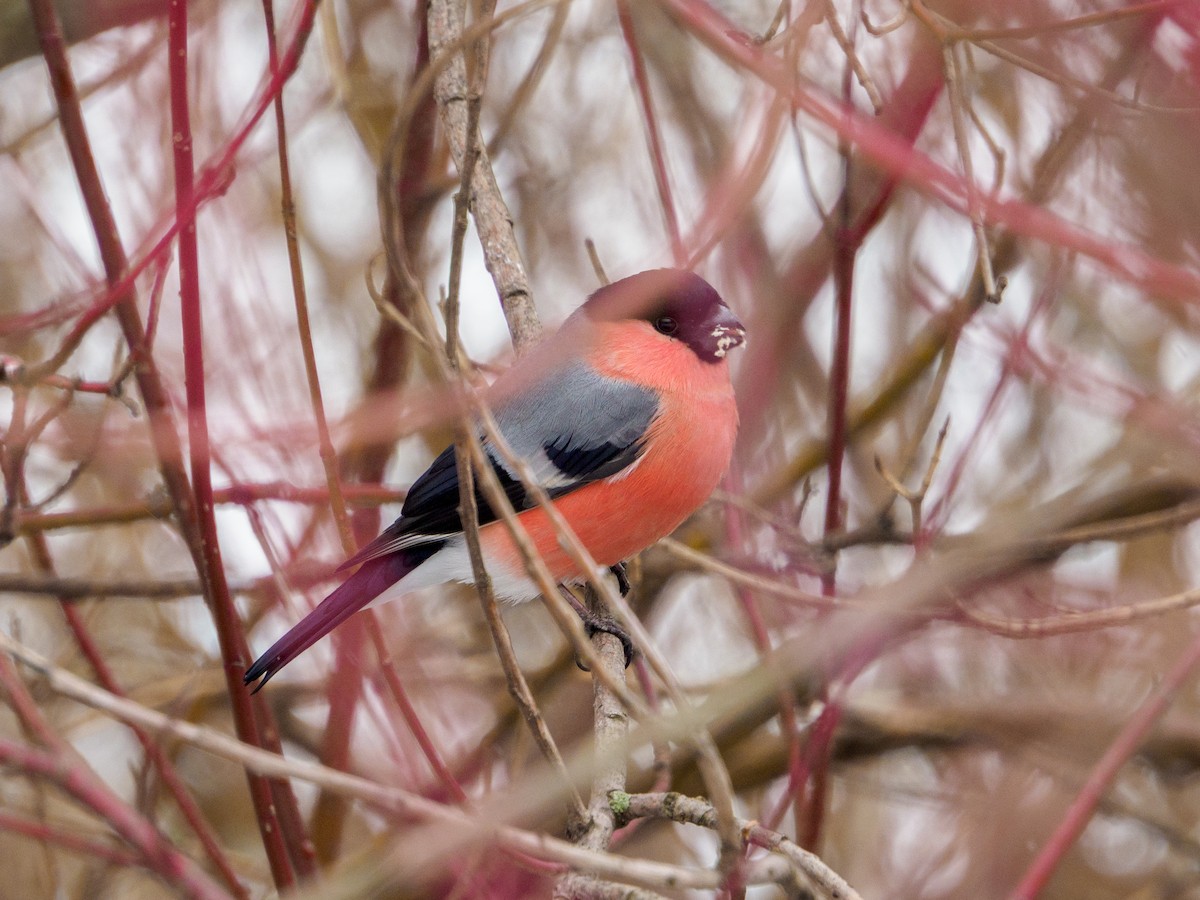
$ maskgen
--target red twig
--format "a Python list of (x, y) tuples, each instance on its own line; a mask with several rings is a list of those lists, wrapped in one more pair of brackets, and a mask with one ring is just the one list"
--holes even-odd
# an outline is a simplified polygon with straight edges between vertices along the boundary
[[(294, 74), (312, 30), (316, 6), (315, 0), (303, 0), (291, 41), (282, 55), (275, 75), (269, 77), (243, 117), (242, 123), (220, 150), (201, 165), (195, 188), (195, 202), (184, 218), (172, 217), (163, 227), (161, 235), (129, 265), (123, 249), (113, 254), (110, 243), (121, 246), (87, 142), (82, 117), (63, 109), (63, 98), (59, 97), (60, 115), (71, 155), (80, 179), (88, 211), (99, 231), (111, 235), (111, 242), (101, 238), (101, 252), (107, 275), (107, 289), (81, 313), (90, 323), (115, 307), (119, 316), (126, 297), (131, 297), (136, 279), (168, 250), (182, 229), (192, 226), (200, 208), (226, 191), (235, 174), (235, 159), (284, 84)], [(69, 104), (78, 107), (78, 96), (66, 59), (60, 27), (52, 33), (39, 26), (39, 34), (43, 41), (57, 41), (58, 50), (53, 45), (47, 58), (57, 95), (62, 87), (69, 88)], [(63, 349), (69, 354), (65, 343), (55, 358), (38, 367), (51, 372), (67, 358), (59, 358)], [(44, 0), (29, 0), (31, 7), (44, 9)], [(75, 135), (82, 135), (83, 149), (77, 153)], [(139, 348), (146, 343), (139, 324)], [(112, 266), (119, 257), (120, 266)]]
[(0, 810), (0, 830), (29, 837), (40, 844), (52, 844), (83, 855), (94, 857), (117, 866), (129, 866), (138, 864), (139, 856), (115, 846), (64, 830), (43, 822)]
[(393, 664), (383, 635), (376, 618), (372, 617), (367, 622), (366, 627), (380, 660), (382, 676), (404, 719), (436, 777), (455, 802), (463, 804), (469, 800), (460, 784), (443, 760), (440, 753), (424, 728)]
[(0, 762), (29, 774), (48, 778), (77, 800), (98, 814), (125, 840), (134, 848), (147, 866), (183, 895), (198, 900), (226, 900), (229, 896), (186, 856), (170, 845), (152, 824), (114, 794), (79, 763), (72, 763), (68, 757), (20, 744), (0, 737)]
[(646, 129), (655, 181), (668, 232), (673, 258), (677, 265), (683, 265), (686, 258), (677, 215), (669, 180), (659, 127), (653, 104), (648, 75), (637, 37), (629, 6), (628, 0), (618, 0), (617, 6), (619, 22), (624, 40), (629, 51), (638, 98)]
[[(216, 836), (177, 770), (155, 740), (142, 728), (132, 725), (130, 727), (149, 761), (155, 768), (186, 821), (196, 835), (207, 856), (233, 894), (238, 897), (247, 897), (247, 892), (230, 863)], [(125, 697), (125, 692), (108, 665), (87, 627), (79, 608), (67, 598), (60, 598), (60, 607), (78, 647), (93, 669), (100, 684), (114, 695)], [(31, 551), (38, 568), (52, 577), (57, 576), (45, 535), (38, 533), (29, 536)]]
[[(689, 30), (729, 63), (747, 70), (789, 98), (796, 109), (812, 117), (855, 146), (863, 158), (957, 212), (970, 214), (969, 191), (962, 176), (915, 149), (909, 141), (877, 122), (796, 79), (783, 60), (757, 46), (709, 4), (700, 0), (664, 0), (664, 6)], [(1143, 288), (1148, 297), (1168, 298), (1188, 305), (1200, 297), (1200, 273), (1184, 266), (1171, 264), (1133, 245), (1122, 244), (1070, 222), (1037, 205), (980, 190), (979, 207), (989, 222), (1026, 236), (1079, 253), (1094, 260), (1121, 279)]]
[[(847, 438), (847, 409), (851, 353), (851, 333), (855, 260), (859, 246), (849, 232), (849, 204), (847, 199), (842, 208), (842, 220), (833, 238), (835, 242), (833, 271), (836, 303), (828, 408), (828, 486), (824, 522), (824, 532), (826, 538), (844, 527), (841, 512), (842, 497), (841, 493), (842, 467)], [(834, 587), (833, 572), (823, 577), (824, 594), (832, 595)], [(846, 168), (846, 185), (850, 183), (850, 161), (847, 155)]]
[(1197, 637), (1177, 660), (1171, 670), (1150, 696), (1133, 715), (1096, 765), (1054, 832), (1044, 845), (1012, 894), (1009, 900), (1032, 900), (1042, 891), (1068, 851), (1081, 835), (1103, 797), (1115, 780), (1120, 770), (1135, 752), (1170, 704), (1174, 696), (1200, 663), (1200, 637)]
[[(827, 539), (844, 528), (842, 513), (842, 474), (848, 436), (847, 426), (855, 265), (863, 231), (856, 229), (851, 189), (854, 160), (853, 149), (847, 141), (842, 141), (840, 149), (844, 162), (844, 186), (837, 214), (837, 225), (831, 236), (834, 244), (832, 273), (835, 293), (835, 318), (827, 413), (828, 443), (828, 481), (823, 536)], [(839, 704), (827, 693), (824, 707), (811, 730), (801, 770), (807, 775), (803, 805), (803, 822), (797, 821), (797, 839), (801, 846), (814, 850), (818, 846), (823, 818), (832, 737), (840, 715)], [(830, 598), (836, 594), (836, 567), (822, 574), (822, 593)], [(851, 66), (847, 63), (843, 83), (844, 102), (848, 111), (851, 89)]]
[[(52, 0), (29, 0), (56, 99), (61, 127), (98, 245), (109, 289), (105, 299), (113, 306), (130, 352), (141, 359), (134, 372), (150, 423), (150, 433), (165, 486), (214, 615), (231, 687), (238, 683), (248, 652), (226, 591), (222, 602), (215, 601), (207, 550), (196, 519), (192, 489), (183, 465), (182, 449), (171, 409), (171, 400), (150, 354), (146, 353), (147, 342), (133, 286), (137, 271), (131, 271), (91, 148), (61, 28)], [(276, 847), (281, 832), (276, 810), (288, 820), (296, 817), (296, 803), (289, 790), (272, 793), (259, 776), (248, 776), (265, 842)], [(271, 746), (260, 737), (254, 712), (239, 689), (231, 691), (235, 721), (240, 738), (257, 746)], [(186, 42), (186, 7), (171, 11), (176, 21), (184, 26), (173, 40)], [(173, 55), (171, 62), (172, 81), (180, 81), (185, 92), (186, 65), (177, 66)], [(168, 245), (165, 237), (145, 259), (142, 266), (159, 257)], [(185, 222), (190, 223), (195, 214), (195, 201), (187, 207)], [(260, 707), (260, 715), (267, 715), (266, 707)], [(276, 849), (272, 857), (284, 858)], [(274, 734), (274, 726), (268, 726), (267, 733)]]
[[(169, 87), (174, 170), (176, 219), (191, 223), (179, 231), (179, 275), (190, 458), (199, 539), (201, 579), (207, 583), (211, 607), (221, 647), (225, 673), (240, 737), (258, 746), (266, 746), (248, 693), (241, 684), (249, 653), (226, 580), (215, 521), (205, 387), (205, 373), (197, 240), (195, 224), (196, 197), (187, 77), (188, 43), (187, 0), (170, 0), (168, 22)], [(281, 890), (295, 884), (295, 870), (312, 871), (311, 853), (306, 836), (295, 831), (299, 821), (294, 800), (283, 801), (290, 791), (282, 782), (270, 783), (258, 776), (248, 775), (263, 842), (276, 886)]]
[[(801, 318), (810, 306), (832, 270), (835, 245), (822, 233), (795, 255), (781, 280), (788, 299), (782, 310), (773, 311), (771, 305), (765, 305), (765, 313), (783, 319), (765, 323), (754, 331), (755, 340), (739, 375), (739, 403), (743, 420), (741, 440), (749, 445), (756, 430), (762, 425), (776, 380), (772, 375), (794, 349), (792, 345)], [(908, 70), (888, 100), (877, 121), (911, 145), (919, 137), (944, 86), (944, 69), (937, 49), (919, 42), (915, 47)], [(854, 181), (843, 189), (860, 208), (852, 228), (859, 242), (865, 241), (889, 207), (899, 180), (893, 174), (881, 179), (869, 168), (861, 166), (854, 170)], [(845, 198), (838, 198), (837, 209), (846, 202)]]

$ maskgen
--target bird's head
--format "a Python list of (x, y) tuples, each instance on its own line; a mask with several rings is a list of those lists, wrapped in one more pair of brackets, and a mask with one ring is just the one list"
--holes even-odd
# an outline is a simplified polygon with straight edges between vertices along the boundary
[(642, 320), (660, 334), (685, 344), (704, 362), (719, 363), (729, 351), (745, 342), (745, 328), (712, 286), (694, 273), (675, 269), (659, 269), (642, 272), (602, 287), (591, 296), (582, 309), (592, 321)]

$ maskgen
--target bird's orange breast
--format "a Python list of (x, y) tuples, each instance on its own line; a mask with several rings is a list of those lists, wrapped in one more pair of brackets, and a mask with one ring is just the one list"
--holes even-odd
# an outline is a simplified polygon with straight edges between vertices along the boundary
[[(659, 411), (648, 430), (642, 455), (635, 464), (613, 477), (587, 485), (555, 501), (555, 505), (599, 564), (610, 566), (635, 555), (675, 529), (708, 498), (728, 468), (739, 421), (726, 361), (703, 363), (683, 343), (660, 336), (649, 326), (631, 329), (625, 323), (620, 333), (604, 334), (604, 325), (589, 360), (601, 374), (652, 388), (659, 396)], [(518, 516), (553, 575), (560, 582), (577, 576), (579, 571), (560, 544), (547, 514), (537, 507)], [(503, 522), (495, 522), (481, 529), (481, 542), (488, 557), (515, 575), (524, 572), (520, 558)]]

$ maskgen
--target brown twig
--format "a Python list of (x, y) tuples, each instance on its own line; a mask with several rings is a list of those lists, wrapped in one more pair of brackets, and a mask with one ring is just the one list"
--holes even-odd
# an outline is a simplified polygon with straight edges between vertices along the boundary
[[(511, 816), (521, 804), (508, 797), (498, 797), (485, 814), (469, 813), (431, 801), (410, 792), (305, 761), (289, 760), (233, 739), (220, 731), (169, 717), (127, 699), (114, 696), (59, 667), (31, 649), (0, 632), (0, 651), (13, 657), (43, 677), (49, 689), (126, 722), (136, 723), (153, 733), (168, 736), (272, 778), (302, 780), (333, 790), (388, 813), (444, 826), (447, 840), (440, 845), (427, 845), (426, 862), (475, 845), (498, 842), (501, 846), (627, 883), (712, 890), (720, 885), (721, 877), (712, 871), (664, 864), (589, 851), (562, 840), (502, 824), (505, 811)], [(779, 883), (791, 868), (766, 859), (748, 868), (748, 883)], [(406, 862), (419, 869), (421, 861), (414, 858)]]
[[(831, 900), (863, 900), (851, 886), (816, 855), (805, 850), (782, 834), (764, 828), (756, 822), (738, 818), (737, 822), (748, 843), (778, 853), (790, 861), (821, 897)], [(676, 793), (626, 795), (617, 801), (624, 808), (620, 817), (623, 822), (641, 817), (658, 818), (711, 829), (716, 826), (717, 814), (712, 805), (706, 801)]]
[(947, 42), (942, 49), (954, 136), (964, 180), (968, 188), (969, 215), (976, 240), (977, 262), (986, 302), (999, 303), (1002, 286), (998, 283), (993, 271), (989, 240), (979, 195), (965, 122), (967, 116), (964, 111), (970, 108), (962, 82), (955, 43)]
[(990, 614), (964, 602), (959, 604), (959, 609), (968, 621), (1001, 636), (1019, 639), (1034, 639), (1122, 626), (1146, 619), (1193, 607), (1200, 603), (1200, 589), (1193, 589), (1164, 597), (1097, 610), (1084, 611), (1034, 619), (1014, 619)]
[(479, 149), (475, 170), (471, 173), (470, 208), (473, 214), (488, 270), (492, 276), (515, 346), (520, 350), (525, 349), (540, 335), (540, 324), (513, 227), (513, 221), (495, 179), (487, 150), (476, 134), (468, 137), (468, 88), (466, 64), (458, 49), (463, 39), (464, 4), (455, 0), (431, 0), (428, 7), (428, 20), (431, 60), (447, 59), (434, 81), (434, 95), (454, 160), (461, 170), (467, 155), (468, 141), (475, 141)]
[(875, 114), (879, 114), (884, 104), (878, 89), (842, 26), (837, 14), (837, 10), (833, 0), (826, 0), (824, 18), (835, 40), (851, 67), (857, 80), (867, 94)]
[(909, 504), (911, 516), (911, 532), (918, 539), (923, 527), (922, 514), (923, 504), (927, 495), (940, 460), (942, 451), (949, 430), (949, 417), (947, 417), (937, 436), (933, 450), (923, 478), (920, 487), (914, 490), (907, 487), (885, 467), (880, 456), (875, 457), (875, 469), (887, 483), (896, 496), (903, 498)]
[[(356, 548), (338, 469), (338, 458), (330, 433), (318, 371), (309, 313), (306, 284), (297, 233), (296, 213), (292, 187), (282, 84), (274, 99), (277, 154), (280, 177), (281, 214), (289, 265), (299, 341), (302, 354), (310, 404), (318, 441), (318, 452), (323, 468), (331, 511), (345, 554), (351, 556)], [(326, 745), (322, 754), (323, 761), (343, 767), (348, 760), (348, 747), (357, 692), (346, 688), (337, 677), (330, 683), (337, 699), (331, 701)], [(336, 857), (344, 823), (345, 804), (323, 793), (318, 799), (312, 819), (316, 826), (313, 833), (313, 845), (316, 856), (327, 864)], [(263, 4), (270, 73), (276, 78), (279, 67), (273, 0), (264, 0)]]

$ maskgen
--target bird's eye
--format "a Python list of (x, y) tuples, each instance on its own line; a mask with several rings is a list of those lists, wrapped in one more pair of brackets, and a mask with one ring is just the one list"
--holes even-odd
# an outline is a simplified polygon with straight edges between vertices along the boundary
[(653, 323), (656, 330), (665, 335), (670, 335), (676, 332), (679, 326), (677, 320), (669, 316), (661, 316)]

